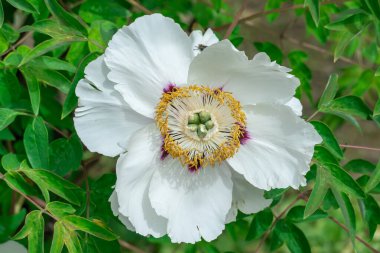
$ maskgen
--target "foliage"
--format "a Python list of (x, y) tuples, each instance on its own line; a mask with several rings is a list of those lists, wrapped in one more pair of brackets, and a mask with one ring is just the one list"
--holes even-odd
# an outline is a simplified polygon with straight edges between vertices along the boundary
[[(145, 238), (127, 230), (112, 213), (108, 200), (115, 182), (114, 168), (115, 161), (90, 152), (81, 144), (73, 125), (73, 112), (77, 105), (75, 87), (84, 74), (85, 66), (103, 52), (112, 36), (119, 28), (130, 23), (136, 18), (149, 12), (159, 12), (174, 19), (186, 31), (211, 27), (222, 39), (240, 7), (240, 1), (207, 0), (203, 1), (129, 0), (87, 0), (83, 1), (65, 0), (0, 0), (0, 205), (0, 243), (10, 240), (21, 240), (31, 253), (52, 252), (144, 252), (272, 252), (340, 252), (344, 246), (362, 252), (380, 252), (380, 234), (377, 226), (380, 222), (380, 173), (379, 148), (345, 145), (343, 137), (357, 131), (365, 138), (369, 129), (376, 129), (374, 138), (379, 140), (380, 114), (380, 5), (378, 0), (323, 1), (319, 0), (286, 0), (249, 1), (247, 14), (235, 17), (240, 20), (229, 37), (234, 45), (249, 52), (266, 52), (272, 60), (289, 67), (302, 83), (295, 94), (305, 105), (304, 113), (323, 139), (323, 144), (316, 146), (307, 185), (298, 191), (290, 189), (274, 189), (265, 193), (266, 198), (274, 198), (271, 207), (252, 215), (239, 214), (236, 222), (227, 225), (222, 237), (211, 243), (201, 242), (194, 245), (174, 245), (166, 238)], [(265, 40), (255, 34), (268, 33)], [(332, 66), (327, 71), (322, 68), (325, 64)], [(268, 31), (260, 30), (260, 25), (266, 26)], [(323, 71), (328, 80), (319, 77)], [(255, 18), (259, 23), (249, 22)], [(251, 37), (249, 31), (255, 31)]]

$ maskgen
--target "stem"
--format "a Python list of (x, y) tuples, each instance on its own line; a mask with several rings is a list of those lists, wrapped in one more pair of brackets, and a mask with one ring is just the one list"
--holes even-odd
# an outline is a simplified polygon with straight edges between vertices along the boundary
[(349, 148), (357, 149), (361, 149), (375, 151), (380, 151), (380, 148), (376, 148), (363, 146), (350, 145), (340, 144), (340, 147)]
[[(356, 240), (357, 240), (367, 247), (370, 250), (374, 253), (380, 253), (380, 251), (377, 250), (373, 248), (373, 247), (360, 237), (356, 235), (355, 236)], [(349, 232), (349, 230), (345, 225), (341, 223), (333, 217), (330, 216), (329, 219), (331, 220), (346, 231), (347, 232)]]
[(246, 8), (248, 2), (247, 0), (243, 0), (242, 4), (239, 10), (234, 17), (233, 21), (229, 26), (224, 36), (224, 39), (227, 39), (231, 34), (233, 30), (239, 22), (240, 18), (242, 14)]

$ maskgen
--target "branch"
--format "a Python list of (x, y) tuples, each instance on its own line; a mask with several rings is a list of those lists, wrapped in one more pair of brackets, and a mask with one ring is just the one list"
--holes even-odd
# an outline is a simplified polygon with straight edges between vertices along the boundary
[(233, 30), (239, 22), (240, 18), (246, 7), (248, 2), (247, 0), (243, 0), (243, 2), (239, 10), (234, 17), (233, 21), (229, 26), (224, 36), (224, 39), (227, 39), (231, 34)]
[(375, 151), (380, 151), (380, 148), (376, 148), (363, 146), (350, 145), (340, 144), (340, 147), (349, 148), (357, 149), (361, 149)]
[[(373, 248), (373, 247), (360, 237), (356, 235), (355, 234), (355, 239), (362, 243), (364, 245), (370, 250), (374, 253), (380, 253), (380, 251), (377, 250)], [(346, 231), (347, 232), (349, 232), (349, 230), (345, 225), (341, 223), (333, 217), (330, 216), (329, 219), (331, 220)]]

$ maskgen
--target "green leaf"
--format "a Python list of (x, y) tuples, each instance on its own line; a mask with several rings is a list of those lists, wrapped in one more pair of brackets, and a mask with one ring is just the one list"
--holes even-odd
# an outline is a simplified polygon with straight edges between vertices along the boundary
[(113, 34), (117, 31), (117, 28), (115, 24), (111, 22), (107, 21), (99, 21), (92, 22), (88, 37), (89, 41), (89, 46), (90, 52), (96, 52), (103, 53), (105, 48), (107, 47), (108, 41), (112, 38)]
[(351, 94), (357, 96), (363, 96), (369, 89), (372, 86), (374, 78), (374, 74), (372, 70), (365, 70), (361, 75), (355, 85), (352, 89)]
[(35, 22), (32, 26), (25, 26), (19, 29), (20, 32), (34, 31), (40, 33), (48, 35), (54, 38), (58, 38), (59, 39), (65, 37), (80, 37), (83, 39), (85, 38), (81, 33), (76, 30), (58, 23), (56, 20), (50, 19), (43, 19), (45, 20), (40, 20)]
[(19, 67), (40, 56), (55, 49), (69, 44), (76, 41), (81, 41), (85, 40), (83, 38), (75, 37), (57, 37), (52, 39), (46, 40), (36, 46), (29, 52), (24, 57), (19, 65)]
[(271, 225), (273, 220), (273, 216), (272, 211), (268, 208), (262, 211), (258, 212), (253, 219), (250, 226), (248, 233), (246, 237), (246, 240), (253, 240), (258, 238), (262, 235), (268, 230)]
[(370, 239), (373, 239), (375, 233), (377, 228), (377, 225), (380, 224), (380, 218), (379, 214), (380, 212), (380, 208), (377, 202), (371, 195), (367, 195), (367, 196), (364, 200), (360, 200), (361, 202), (364, 206), (363, 210), (364, 214), (364, 218), (366, 222), (369, 229), (369, 235)]
[(376, 20), (380, 20), (380, 8), (379, 1), (377, 0), (364, 0), (370, 10), (374, 16), (378, 19)]
[(281, 64), (283, 60), (283, 54), (280, 48), (276, 46), (276, 45), (269, 42), (255, 42), (253, 43), (257, 50), (261, 52), (265, 52), (269, 56), (272, 61), (276, 61), (277, 63)]
[(371, 111), (363, 101), (359, 97), (353, 96), (346, 96), (335, 99), (326, 105), (320, 108), (321, 113), (322, 112), (336, 115), (348, 121), (360, 129), (359, 124), (353, 116), (359, 117), (363, 119), (369, 119), (371, 115)]
[(3, 11), (2, 1), (0, 1), (0, 29), (3, 25), (4, 21), (4, 9)]
[(52, 192), (57, 195), (71, 203), (76, 205), (80, 205), (83, 198), (84, 194), (83, 190), (76, 185), (50, 172), (46, 170), (34, 169), (30, 169), (26, 170), (22, 170), (23, 173), (38, 185), (41, 189), (45, 189)]
[(102, 239), (105, 240), (110, 241), (115, 240), (119, 237), (116, 235), (97, 220), (98, 221), (92, 220), (92, 221), (79, 216), (72, 215), (68, 215), (70, 216), (67, 216), (62, 219), (64, 223), (68, 226), (72, 227), (73, 229), (82, 231)]
[(22, 113), (6, 108), (0, 108), (0, 130), (2, 130), (6, 128), (9, 125), (15, 120), (16, 116), (21, 115)]
[(343, 192), (347, 194), (350, 194), (356, 197), (361, 198), (365, 198), (365, 194), (361, 188), (353, 178), (345, 171), (337, 165), (335, 164), (331, 164), (327, 163), (320, 166), (328, 173), (328, 176), (330, 184), (333, 188)]
[(64, 243), (65, 231), (63, 226), (61, 222), (56, 222), (54, 225), (54, 231), (53, 238), (50, 250), (50, 253), (61, 253), (63, 249)]
[(44, 0), (46, 5), (51, 13), (59, 20), (62, 24), (72, 28), (78, 31), (85, 36), (87, 35), (87, 31), (83, 24), (78, 21), (79, 19), (66, 11), (62, 6), (60, 6), (56, 0)]
[(345, 222), (346, 226), (349, 228), (349, 232), (354, 249), (355, 247), (355, 242), (356, 226), (356, 222), (355, 213), (352, 205), (349, 199), (346, 194), (342, 193), (339, 193), (337, 190), (333, 189), (332, 191), (336, 200), (337, 200), (339, 206), (342, 212)]
[(319, 101), (318, 105), (318, 109), (319, 109), (326, 105), (335, 98), (337, 92), (339, 87), (338, 84), (338, 75), (336, 74), (331, 74), (328, 81), (324, 91)]
[(305, 207), (304, 214), (304, 219), (306, 219), (318, 210), (318, 209), (322, 203), (327, 193), (327, 191), (329, 187), (327, 180), (327, 176), (325, 171), (319, 167), (318, 166), (316, 181), (308, 201)]
[(48, 137), (48, 133), (46, 127), (42, 118), (38, 117), (33, 120), (32, 124), (29, 124), (25, 131), (24, 138), (24, 144), (26, 153), (29, 161), (33, 168), (49, 168), (49, 160)]
[(368, 182), (365, 187), (365, 192), (369, 192), (374, 188), (380, 183), (380, 161), (379, 161)]
[(316, 26), (318, 26), (319, 22), (320, 10), (320, 5), (319, 0), (305, 0), (305, 6), (307, 6), (308, 7), (314, 21)]
[(347, 46), (358, 36), (362, 33), (365, 28), (362, 28), (362, 29), (354, 34), (353, 34), (350, 32), (342, 32), (342, 33), (334, 51), (334, 62), (335, 62), (340, 58), (342, 57)]
[(380, 127), (380, 99), (379, 99), (376, 104), (374, 110), (372, 117), (375, 122), (376, 122), (379, 127)]
[(62, 92), (66, 94), (68, 93), (70, 89), (71, 83), (64, 75), (57, 71), (46, 69), (44, 69), (33, 67), (33, 72), (37, 79), (51, 86), (56, 88)]
[(349, 161), (345, 166), (344, 164), (344, 169), (348, 171), (356, 173), (369, 174), (373, 172), (376, 167), (375, 165), (368, 161), (363, 159), (356, 159)]
[(72, 64), (68, 62), (52, 57), (48, 56), (42, 56), (33, 60), (33, 65), (36, 66), (41, 69), (58, 70), (66, 71), (71, 73), (75, 73), (76, 71), (76, 67)]
[(316, 162), (319, 165), (323, 164), (328, 163), (338, 164), (338, 162), (334, 156), (325, 148), (321, 146), (315, 146), (314, 151), (314, 156), (313, 158)]
[(18, 155), (11, 153), (7, 153), (9, 154), (4, 155), (1, 160), (1, 164), (6, 171), (16, 170), (19, 169), (21, 163), (25, 158), (24, 156)]
[[(107, 20), (117, 24), (118, 27), (125, 25), (125, 20), (131, 17), (131, 13), (128, 10), (122, 3), (118, 1), (98, 0), (88, 0), (80, 5), (79, 12), (80, 17), (85, 21), (90, 24), (96, 21), (101, 20)], [(174, 8), (174, 2), (170, 5)], [(192, 12), (196, 15), (200, 14)]]
[(6, 1), (17, 9), (24, 10), (22, 11), (33, 13), (38, 13), (38, 12), (34, 7), (34, 6), (27, 1), (25, 0), (8, 0)]
[(10, 236), (13, 235), (23, 222), (26, 214), (26, 210), (22, 209), (21, 211), (16, 214), (9, 216), (5, 215), (1, 215), (0, 218), (0, 242), (2, 242), (9, 239)]
[(76, 210), (69, 204), (61, 202), (55, 201), (53, 202), (51, 202), (46, 205), (46, 210), (47, 210), (54, 216), (61, 219), (62, 218), (68, 215), (74, 214)]
[(65, 139), (63, 138), (54, 140), (49, 146), (50, 156), (49, 162), (50, 160), (50, 169), (56, 173), (63, 176), (67, 174), (68, 172), (76, 170), (80, 167), (83, 151), (81, 143), (79, 139), (75, 134), (69, 139)]
[(31, 186), (17, 171), (9, 171), (5, 174), (4, 178), (8, 186), (13, 189), (17, 191), (19, 191), (27, 195), (35, 196), (38, 194), (37, 193), (36, 189)]
[(69, 90), (69, 92), (67, 96), (62, 109), (62, 113), (61, 117), (62, 119), (66, 117), (77, 107), (77, 103), (78, 99), (76, 95), (75, 94), (75, 90), (78, 83), (80, 79), (84, 78), (84, 70), (86, 66), (98, 56), (98, 54), (96, 53), (91, 53), (85, 57), (80, 63)]
[(36, 115), (38, 115), (39, 111), (40, 101), (41, 100), (39, 83), (38, 82), (34, 74), (27, 68), (23, 69), (21, 69), (21, 73), (22, 72), (27, 84), (29, 95), (32, 107), (33, 113)]
[(26, 217), (25, 224), (23, 228), (12, 238), (15, 240), (19, 240), (28, 237), (28, 252), (31, 253), (43, 253), (44, 251), (44, 220), (42, 216), (42, 212), (38, 210), (37, 210), (30, 212)]
[(78, 234), (75, 231), (69, 230), (67, 228), (65, 228), (64, 227), (65, 231), (64, 241), (69, 253), (82, 253), (82, 249), (81, 244), (78, 238)]
[(343, 157), (343, 153), (335, 137), (331, 131), (328, 126), (321, 122), (317, 121), (313, 121), (309, 123), (311, 123), (317, 131), (321, 137), (322, 137), (323, 141), (322, 145), (328, 150), (340, 161)]
[(314, 221), (319, 219), (328, 217), (328, 214), (325, 212), (319, 209), (318, 209), (309, 216), (308, 215), (305, 219), (304, 215), (305, 211), (305, 206), (296, 206), (289, 210), (289, 211), (286, 216), (286, 219), (293, 223), (297, 223), (304, 222)]
[(307, 239), (302, 231), (298, 227), (291, 223), (285, 220), (279, 220), (276, 225), (275, 229), (277, 232), (277, 234), (282, 241), (284, 241), (291, 253), (311, 253), (310, 245), (309, 244)]
[(324, 27), (327, 29), (337, 31), (346, 32), (348, 31), (354, 34), (361, 30), (361, 28), (367, 24), (369, 19), (367, 13), (361, 9), (348, 9), (346, 10), (338, 13), (336, 20), (335, 20)]

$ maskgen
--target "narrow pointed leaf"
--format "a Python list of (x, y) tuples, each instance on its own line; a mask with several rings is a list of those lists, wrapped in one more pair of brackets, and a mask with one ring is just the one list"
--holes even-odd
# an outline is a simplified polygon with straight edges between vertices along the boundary
[(54, 231), (53, 238), (50, 250), (50, 253), (61, 253), (63, 249), (64, 243), (64, 239), (65, 233), (64, 228), (61, 222), (56, 222), (54, 225)]
[(0, 28), (1, 28), (4, 22), (4, 12), (2, 4), (2, 1), (0, 1)]
[(325, 196), (329, 187), (326, 172), (318, 166), (316, 181), (308, 201), (305, 208), (304, 215), (304, 219), (308, 218), (311, 215), (316, 212), (323, 202)]
[(75, 17), (64, 9), (56, 0), (45, 0), (45, 3), (49, 10), (54, 16), (58, 18), (59, 21), (63, 24), (76, 30), (80, 32), (85, 36), (87, 35), (87, 31), (85, 27), (79, 22), (77, 17)]
[(38, 116), (40, 103), (41, 98), (40, 93), (40, 89), (39, 84), (34, 74), (28, 69), (21, 69), (21, 70), (26, 81), (30, 99), (32, 107), (33, 113)]
[(314, 21), (316, 26), (318, 27), (320, 14), (320, 5), (319, 0), (305, 0), (305, 5), (308, 7)]
[(105, 240), (110, 241), (114, 240), (118, 238), (118, 236), (116, 235), (107, 228), (103, 226), (98, 224), (96, 221), (92, 221), (79, 216), (71, 215), (64, 218), (63, 217), (63, 222), (68, 226), (76, 230), (79, 230), (87, 233), (102, 239)]
[(350, 194), (356, 197), (361, 198), (365, 198), (365, 194), (361, 188), (353, 178), (345, 171), (337, 165), (335, 164), (327, 164), (329, 163), (321, 165), (321, 166), (328, 174), (328, 179), (330, 183), (334, 188), (347, 194)]
[(331, 74), (328, 80), (327, 84), (323, 93), (319, 101), (318, 106), (319, 109), (326, 105), (327, 104), (334, 99), (338, 90), (338, 75), (336, 74)]
[(26, 153), (29, 161), (33, 168), (49, 168), (49, 161), (48, 138), (48, 134), (47, 129), (41, 117), (38, 117), (33, 120), (32, 124), (28, 125), (25, 131), (24, 138), (24, 144)]
[(365, 187), (365, 191), (368, 192), (369, 192), (377, 186), (380, 182), (380, 161), (379, 161), (368, 182)]
[(332, 189), (334, 196), (337, 201), (340, 208), (342, 212), (345, 222), (346, 225), (349, 229), (350, 238), (354, 248), (355, 248), (355, 242), (356, 226), (356, 222), (355, 213), (352, 205), (349, 199), (346, 194), (342, 193), (341, 193), (336, 189)]
[(317, 131), (321, 137), (322, 137), (323, 141), (322, 145), (332, 153), (337, 159), (341, 160), (343, 157), (343, 153), (334, 135), (331, 131), (328, 126), (321, 122), (317, 121), (312, 121), (311, 123)]
[(38, 210), (36, 210), (31, 212), (26, 216), (25, 223), (24, 227), (12, 238), (15, 240), (19, 240), (24, 238), (28, 235), (28, 252), (31, 253), (43, 253), (44, 251), (44, 220), (42, 216), (42, 212)]
[(71, 203), (76, 205), (80, 205), (80, 204), (83, 199), (84, 194), (83, 190), (76, 185), (46, 170), (34, 169), (30, 169), (26, 170), (22, 170), (23, 173), (37, 184), (38, 184), (40, 188), (45, 188), (50, 191)]
[(19, 67), (27, 63), (33, 59), (44, 54), (62, 46), (68, 45), (69, 44), (75, 41), (83, 41), (83, 39), (78, 37), (59, 37), (51, 39), (50, 39), (43, 42), (34, 47), (33, 49), (26, 54), (19, 65)]
[(7, 2), (16, 8), (22, 10), (26, 12), (34, 13), (38, 13), (38, 12), (34, 7), (34, 6), (27, 1), (25, 0), (7, 0)]
[(67, 96), (62, 109), (62, 113), (61, 117), (62, 119), (66, 117), (77, 107), (77, 103), (78, 99), (76, 95), (75, 94), (75, 90), (80, 79), (84, 78), (84, 70), (88, 63), (94, 60), (99, 55), (96, 53), (90, 53), (82, 60), (79, 66), (71, 84), (70, 89)]
[(2, 130), (12, 123), (18, 115), (21, 115), (22, 113), (6, 108), (0, 108), (0, 131)]

